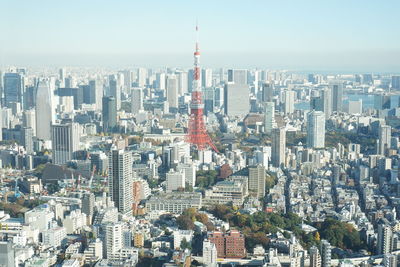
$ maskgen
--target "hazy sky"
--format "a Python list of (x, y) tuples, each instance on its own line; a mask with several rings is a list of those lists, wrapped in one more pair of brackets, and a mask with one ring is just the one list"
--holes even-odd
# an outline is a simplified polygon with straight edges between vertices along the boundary
[(198, 18), (200, 30), (200, 46), (202, 54), (202, 65), (211, 67), (226, 66), (238, 67), (281, 68), (305, 70), (387, 71), (400, 73), (400, 39), (399, 28), (400, 0), (244, 0), (240, 1), (230, 0), (197, 1), (183, 0), (178, 1), (124, 0), (13, 0), (1, 2), (0, 64), (26, 66), (59, 65), (148, 66), (176, 66), (189, 67), (192, 63), (192, 55), (195, 38), (194, 27)]

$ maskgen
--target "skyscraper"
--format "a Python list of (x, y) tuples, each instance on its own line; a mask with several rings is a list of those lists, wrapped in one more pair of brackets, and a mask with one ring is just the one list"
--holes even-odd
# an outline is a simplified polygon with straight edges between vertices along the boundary
[(143, 68), (138, 68), (137, 73), (137, 82), (138, 86), (143, 88), (146, 85), (147, 81), (146, 83), (147, 77), (147, 69)]
[(121, 223), (107, 223), (105, 226), (105, 236), (104, 241), (105, 245), (104, 246), (105, 250), (104, 253), (106, 258), (112, 258), (114, 253), (115, 254), (120, 251), (120, 250), (123, 246), (123, 224)]
[(139, 111), (143, 110), (143, 93), (141, 88), (136, 88), (131, 90), (131, 111), (133, 114), (137, 114)]
[(121, 88), (116, 77), (112, 76), (114, 78), (109, 81), (110, 95), (110, 96), (114, 97), (114, 98), (116, 102), (116, 109), (117, 111), (120, 110), (121, 106)]
[(311, 148), (324, 148), (325, 146), (325, 115), (322, 111), (313, 111), (309, 112), (307, 116), (307, 146)]
[(332, 100), (332, 111), (340, 112), (343, 111), (343, 106), (342, 108), (343, 102), (343, 84), (339, 83), (337, 83), (332, 85), (331, 84)]
[(378, 150), (378, 154), (383, 155), (385, 155), (387, 150), (388, 149), (390, 148), (391, 140), (391, 126), (386, 125), (382, 125), (379, 127), (379, 131)]
[(32, 128), (23, 127), (21, 133), (21, 143), (25, 148), (26, 152), (29, 154), (33, 153), (33, 136), (34, 136)]
[(265, 102), (272, 102), (273, 100), (273, 85), (270, 83), (263, 83), (262, 88), (262, 101)]
[(79, 141), (80, 139), (79, 124), (75, 123), (70, 123), (66, 124), (56, 124), (51, 126), (52, 132), (53, 164), (61, 165), (65, 164), (70, 161), (74, 158), (74, 153), (79, 150)]
[(203, 69), (202, 72), (202, 87), (207, 88), (212, 87), (212, 69)]
[(265, 180), (266, 178), (265, 173), (265, 169), (263, 166), (259, 165), (255, 167), (249, 167), (249, 181), (248, 179), (249, 186), (248, 188), (250, 192), (250, 194), (252, 194), (258, 198), (263, 198), (265, 195)]
[(291, 90), (285, 90), (283, 94), (284, 106), (284, 112), (287, 116), (287, 114), (292, 114), (294, 111), (295, 96), (295, 92)]
[(176, 76), (177, 75), (171, 75), (167, 77), (167, 102), (169, 103), (169, 107), (172, 108), (178, 108), (178, 82)]
[(132, 153), (128, 151), (116, 150), (112, 150), (109, 154), (109, 159), (108, 184), (110, 197), (114, 201), (115, 205), (118, 209), (118, 211), (124, 214), (132, 214), (133, 194), (133, 188), (132, 165)]
[(117, 112), (115, 98), (111, 96), (112, 97), (103, 97), (102, 105), (103, 107), (102, 111), (103, 123), (103, 132), (107, 132), (115, 130), (115, 129), (117, 125)]
[(86, 214), (86, 215), (91, 217), (95, 214), (94, 213), (95, 197), (93, 193), (86, 193), (83, 195), (82, 202), (82, 213)]
[(321, 91), (321, 97), (323, 112), (325, 113), (325, 117), (328, 119), (330, 116), (332, 112), (332, 92), (330, 88), (328, 87)]
[(400, 76), (396, 75), (397, 76), (392, 76), (392, 89), (395, 89), (400, 90)]
[(249, 89), (248, 85), (244, 84), (239, 84), (229, 83), (225, 85), (224, 93), (224, 97), (225, 115), (236, 117), (234, 116), (242, 117), (246, 116), (250, 110)]
[(4, 78), (4, 95), (5, 105), (8, 107), (11, 102), (16, 102), (23, 103), (22, 99), (23, 95), (23, 91), (24, 87), (23, 80), (22, 76), (18, 73), (5, 73)]
[(272, 165), (275, 167), (281, 167), (285, 162), (286, 139), (286, 132), (284, 127), (279, 127), (281, 128), (274, 128), (272, 131), (272, 142), (271, 157)]
[(237, 85), (247, 85), (247, 70), (243, 69), (228, 69), (228, 83), (233, 83)]
[(102, 85), (101, 81), (97, 80), (91, 80), (89, 81), (90, 99), (90, 103), (92, 104), (96, 104), (96, 109), (99, 110), (102, 108), (103, 89), (103, 85)]
[(274, 102), (265, 102), (264, 105), (264, 129), (265, 133), (269, 134), (271, 133), (275, 123), (275, 106)]
[(321, 257), (318, 248), (314, 246), (312, 246), (309, 251), (310, 257), (310, 267), (321, 267)]
[(38, 82), (38, 87), (36, 97), (36, 135), (38, 139), (47, 140), (51, 140), (51, 125), (54, 119), (53, 99), (53, 95), (50, 89), (49, 84), (47, 80), (42, 80)]

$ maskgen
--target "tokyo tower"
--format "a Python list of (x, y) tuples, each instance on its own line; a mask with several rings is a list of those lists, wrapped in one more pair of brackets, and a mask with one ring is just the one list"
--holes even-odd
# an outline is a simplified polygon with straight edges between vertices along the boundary
[[(196, 43), (196, 49), (194, 53), (194, 77), (190, 108), (191, 109), (189, 122), (188, 133), (186, 137), (186, 141), (196, 147), (200, 151), (204, 150), (208, 147), (211, 147), (214, 151), (218, 152), (218, 149), (216, 148), (206, 130), (203, 114), (204, 105), (202, 101), (202, 96), (200, 76), (200, 55), (198, 38), (197, 36)], [(196, 33), (198, 37), (198, 27), (196, 24)]]

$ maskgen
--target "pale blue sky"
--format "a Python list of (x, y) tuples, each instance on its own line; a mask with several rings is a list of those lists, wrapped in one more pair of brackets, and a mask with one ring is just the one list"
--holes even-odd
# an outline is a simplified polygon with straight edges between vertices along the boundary
[(29, 65), (59, 65), (162, 66), (171, 65), (187, 67), (191, 65), (195, 37), (194, 28), (197, 17), (199, 22), (202, 57), (202, 64), (211, 67), (218, 66), (303, 69), (323, 70), (400, 71), (400, 39), (399, 28), (400, 0), (259, 0), (169, 1), (165, 0), (153, 1), (113, 0), (14, 0), (1, 2), (0, 63), (4, 65), (10, 64)]

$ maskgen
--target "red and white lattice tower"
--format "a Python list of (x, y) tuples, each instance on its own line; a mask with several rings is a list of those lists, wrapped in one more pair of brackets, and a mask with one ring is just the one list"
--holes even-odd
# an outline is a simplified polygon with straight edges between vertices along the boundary
[[(188, 128), (188, 133), (186, 137), (186, 141), (190, 143), (194, 146), (199, 150), (204, 150), (208, 147), (211, 147), (214, 151), (218, 152), (217, 148), (216, 148), (206, 130), (203, 114), (204, 105), (202, 100), (202, 96), (200, 76), (200, 65), (199, 67), (200, 54), (198, 41), (197, 37), (196, 44), (196, 49), (194, 53), (194, 79), (193, 84), (192, 97), (190, 107), (191, 110), (189, 123)], [(198, 37), (198, 28), (196, 24), (196, 33)]]

